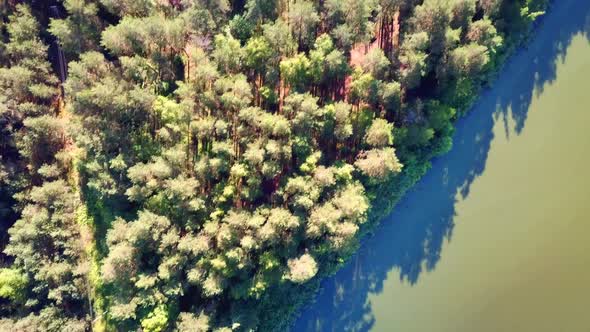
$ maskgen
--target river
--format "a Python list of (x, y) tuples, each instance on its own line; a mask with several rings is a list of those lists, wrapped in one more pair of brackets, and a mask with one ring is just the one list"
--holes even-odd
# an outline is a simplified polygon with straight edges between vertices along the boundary
[(315, 302), (304, 309), (291, 330), (305, 331), (496, 332), (500, 331), (533, 332), (590, 332), (590, 213), (590, 26), (590, 0), (558, 0), (542, 20), (530, 43), (507, 63), (492, 88), (484, 92), (470, 113), (458, 121), (452, 151), (433, 161), (433, 168), (400, 202), (392, 215), (386, 218), (345, 267), (334, 276), (322, 281), (322, 289)]

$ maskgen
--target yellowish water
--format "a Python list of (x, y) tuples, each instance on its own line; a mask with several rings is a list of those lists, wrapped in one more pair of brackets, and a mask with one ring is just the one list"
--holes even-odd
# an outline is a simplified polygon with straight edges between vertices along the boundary
[(473, 181), (465, 198), (457, 190), (453, 234), (442, 246), (441, 256), (434, 269), (422, 273), (415, 284), (400, 280), (397, 267), (388, 272), (381, 292), (369, 293), (366, 303), (375, 319), (371, 331), (437, 331), (460, 332), (475, 331), (590, 332), (590, 182), (590, 44), (583, 32), (578, 32), (566, 47), (565, 57), (555, 59), (555, 79), (535, 87), (526, 115), (526, 123), (518, 134), (510, 106), (506, 117), (496, 114), (493, 120), (493, 137), (490, 142), (484, 169)]

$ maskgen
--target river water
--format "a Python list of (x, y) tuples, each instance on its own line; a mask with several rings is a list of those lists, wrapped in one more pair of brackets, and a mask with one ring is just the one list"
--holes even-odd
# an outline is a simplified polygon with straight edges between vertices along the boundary
[(484, 93), (469, 115), (458, 121), (452, 151), (434, 161), (432, 169), (401, 201), (392, 215), (387, 217), (346, 266), (334, 276), (322, 282), (322, 289), (315, 302), (305, 309), (293, 327), (293, 331), (310, 331), (495, 332), (502, 331), (531, 332), (590, 332), (590, 175), (588, 171), (590, 163), (590, 0), (558, 0), (544, 18), (528, 46), (509, 61), (492, 88)]

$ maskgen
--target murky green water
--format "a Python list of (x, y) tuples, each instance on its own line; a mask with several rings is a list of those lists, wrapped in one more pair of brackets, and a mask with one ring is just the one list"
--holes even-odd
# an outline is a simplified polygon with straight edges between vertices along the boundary
[(590, 0), (564, 0), (556, 3), (529, 47), (510, 62), (493, 89), (486, 93), (470, 115), (459, 122), (452, 152), (433, 163), (431, 171), (401, 203), (398, 209), (366, 243), (348, 266), (323, 284), (324, 290), (315, 304), (305, 311), (292, 330), (299, 331), (440, 331), (466, 332), (471, 331), (590, 332), (590, 171)]

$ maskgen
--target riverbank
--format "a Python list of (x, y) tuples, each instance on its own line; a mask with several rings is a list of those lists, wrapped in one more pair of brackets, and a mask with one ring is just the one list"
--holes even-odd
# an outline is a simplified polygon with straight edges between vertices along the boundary
[[(430, 172), (419, 187), (412, 189), (412, 199), (403, 198), (401, 204), (403, 209), (413, 205), (414, 215), (403, 215), (406, 219), (410, 218), (418, 220), (404, 220), (402, 226), (391, 225), (400, 222), (397, 218), (394, 223), (387, 223), (387, 231), (380, 229), (370, 241), (364, 240), (364, 251), (356, 255), (341, 274), (347, 276), (337, 282), (332, 279), (323, 283), (324, 294), (328, 293), (332, 296), (330, 300), (323, 300), (312, 307), (317, 313), (312, 313), (312, 309), (307, 309), (293, 330), (314, 330), (312, 326), (322, 326), (322, 330), (336, 330), (367, 325), (367, 329), (372, 326), (371, 319), (362, 318), (370, 313), (367, 302), (367, 293), (379, 293), (386, 275), (394, 266), (399, 269), (400, 279), (407, 281), (410, 285), (416, 283), (421, 272), (433, 269), (440, 257), (443, 244), (452, 235), (456, 194), (469, 195), (470, 185), (483, 171), (493, 133), (489, 132), (493, 122), (486, 113), (469, 113), (469, 125), (465, 124), (466, 120), (460, 120), (457, 125), (464, 136), (457, 134), (459, 155), (454, 152), (454, 161), (445, 156), (446, 166), (439, 165), (434, 175)], [(534, 91), (541, 83), (554, 80), (554, 59), (562, 57), (563, 46), (572, 35), (580, 30), (580, 19), (570, 18), (567, 25), (563, 23), (572, 7), (580, 7), (576, 12), (578, 17), (585, 12), (583, 3), (569, 1), (555, 4), (547, 18), (549, 22), (542, 20), (539, 28), (544, 35), (533, 38), (534, 42), (510, 57), (499, 77), (508, 77), (500, 84), (508, 86), (484, 91), (482, 97), (475, 106), (478, 112), (490, 112), (514, 126), (516, 133), (522, 130)], [(430, 212), (422, 211), (414, 205), (427, 203)], [(530, 71), (523, 71), (523, 64), (534, 64)], [(510, 83), (512, 75), (520, 75), (517, 83)], [(486, 100), (490, 103), (482, 111), (481, 100)], [(359, 256), (364, 254), (368, 256), (362, 259), (365, 263), (359, 263)], [(428, 189), (428, 183), (434, 179), (433, 189)], [(498, 95), (498, 91), (505, 91), (505, 96)], [(399, 231), (406, 236), (398, 234), (391, 229)], [(581, 25), (583, 30), (584, 21), (582, 16)], [(394, 213), (398, 218), (400, 213)], [(390, 255), (394, 257), (380, 257)]]

